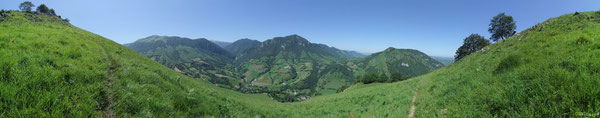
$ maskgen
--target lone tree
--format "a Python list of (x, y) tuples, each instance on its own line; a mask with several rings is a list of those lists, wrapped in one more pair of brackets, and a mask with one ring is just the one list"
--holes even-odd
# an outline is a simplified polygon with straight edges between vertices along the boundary
[(38, 6), (36, 11), (44, 14), (51, 15), (49, 8), (44, 4), (42, 4)]
[(502, 40), (511, 36), (515, 34), (516, 33), (515, 29), (516, 29), (515, 21), (514, 21), (512, 16), (508, 16), (504, 14), (506, 13), (501, 13), (491, 19), (491, 23), (488, 25), (490, 26), (488, 30), (492, 35), (490, 39), (494, 41), (495, 42)]
[(36, 6), (34, 5), (33, 4), (33, 3), (29, 1), (26, 1), (24, 2), (19, 5), (19, 9), (22, 11), (29, 12), (31, 12), (33, 6), (34, 7)]
[(464, 41), (463, 45), (458, 48), (456, 52), (455, 59), (457, 61), (479, 50), (480, 50), (486, 46), (487, 46), (490, 44), (489, 40), (485, 39), (483, 36), (476, 34), (471, 34), (471, 35), (464, 39)]

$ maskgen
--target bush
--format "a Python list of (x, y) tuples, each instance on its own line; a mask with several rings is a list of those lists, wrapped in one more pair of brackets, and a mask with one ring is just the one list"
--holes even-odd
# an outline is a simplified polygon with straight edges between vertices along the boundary
[(590, 42), (588, 38), (584, 37), (579, 37), (577, 40), (577, 44), (579, 45), (583, 45), (590, 44)]
[(390, 82), (402, 81), (407, 79), (410, 77), (400, 74), (402, 73), (393, 73), (390, 78)]
[(357, 77), (357, 81), (356, 79), (355, 83), (362, 83), (366, 84), (375, 83), (387, 83), (392, 82), (401, 81), (405, 80), (409, 78), (409, 76), (406, 76), (399, 73), (394, 73), (389, 77), (383, 74), (369, 73), (362, 76)]
[(376, 82), (385, 82), (387, 80), (385, 76), (376, 74), (374, 73), (368, 73), (368, 74), (361, 76), (358, 77), (358, 81), (356, 82), (365, 83), (363, 84), (368, 84)]
[(338, 93), (342, 92), (346, 89), (350, 87), (350, 85), (345, 85), (337, 89), (336, 93)]

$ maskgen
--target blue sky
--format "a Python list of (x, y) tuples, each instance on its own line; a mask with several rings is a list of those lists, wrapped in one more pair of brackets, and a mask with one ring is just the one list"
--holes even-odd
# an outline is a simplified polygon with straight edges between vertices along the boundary
[[(479, 33), (487, 38), (491, 35), (487, 31), (489, 20), (500, 12), (505, 12), (515, 18), (518, 32), (550, 18), (577, 11), (589, 11), (600, 10), (600, 0), (443, 0), (406, 0), (402, 1), (372, 0), (201, 0), (31, 0), (36, 5), (43, 3), (56, 10), (57, 14), (70, 19), (72, 24), (81, 28), (103, 36), (122, 44), (131, 42), (152, 35), (164, 35), (225, 41), (233, 42), (238, 39), (247, 38), (263, 41), (274, 37), (295, 34), (301, 35), (312, 42), (325, 44), (341, 49), (363, 52), (377, 52), (389, 47), (418, 49), (430, 55), (452, 57), (464, 38), (472, 33)], [(1, 0), (0, 9), (18, 9), (19, 0)]]

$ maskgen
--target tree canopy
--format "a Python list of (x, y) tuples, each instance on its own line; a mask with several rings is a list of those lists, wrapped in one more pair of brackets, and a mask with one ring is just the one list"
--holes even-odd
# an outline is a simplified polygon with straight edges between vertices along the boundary
[(471, 34), (471, 35), (464, 39), (464, 41), (463, 45), (458, 48), (456, 52), (455, 59), (457, 61), (468, 55), (477, 51), (480, 50), (486, 46), (487, 46), (490, 44), (489, 40), (486, 39), (482, 36), (478, 34)]
[(49, 8), (44, 4), (42, 4), (38, 6), (36, 11), (41, 13), (51, 15)]
[(505, 15), (505, 13), (501, 13), (491, 19), (491, 23), (488, 25), (490, 26), (488, 30), (492, 35), (490, 39), (495, 42), (509, 37), (515, 34), (516, 33), (515, 29), (516, 29), (515, 21), (514, 21), (512, 16)]
[(31, 12), (33, 6), (34, 7), (36, 6), (34, 5), (33, 4), (33, 3), (29, 1), (26, 1), (24, 2), (19, 5), (19, 9), (22, 11), (29, 12)]

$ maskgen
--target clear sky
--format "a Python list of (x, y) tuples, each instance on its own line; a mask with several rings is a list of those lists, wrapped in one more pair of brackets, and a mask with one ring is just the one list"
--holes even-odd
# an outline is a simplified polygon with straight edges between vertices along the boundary
[[(434, 56), (453, 56), (456, 49), (462, 44), (462, 40), (472, 33), (477, 33), (489, 38), (490, 34), (487, 31), (489, 20), (500, 12), (505, 12), (515, 18), (518, 32), (550, 18), (577, 11), (591, 11), (600, 10), (600, 0), (393, 0), (255, 0), (31, 0), (36, 6), (43, 3), (56, 10), (57, 14), (70, 19), (72, 24), (120, 43), (130, 43), (138, 39), (153, 35), (163, 35), (176, 36), (233, 42), (238, 39), (247, 38), (263, 41), (273, 37), (297, 34), (306, 38), (312, 42), (325, 44), (341, 49), (363, 52), (377, 52), (389, 47), (417, 49)], [(16, 10), (21, 0), (1, 0), (0, 9), (11, 9)]]

